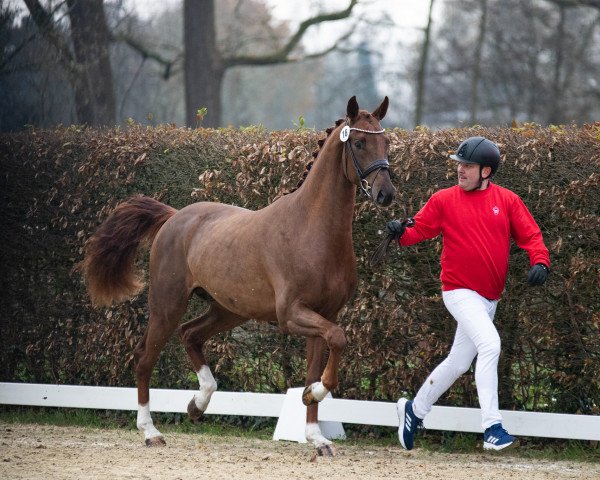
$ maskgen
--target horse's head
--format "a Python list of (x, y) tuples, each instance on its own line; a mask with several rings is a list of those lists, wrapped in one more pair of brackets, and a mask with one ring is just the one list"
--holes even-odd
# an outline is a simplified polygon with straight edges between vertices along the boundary
[(348, 180), (359, 186), (363, 192), (379, 207), (388, 207), (395, 197), (395, 189), (391, 182), (389, 172), (388, 154), (390, 141), (380, 124), (387, 111), (389, 103), (387, 95), (381, 104), (371, 113), (360, 108), (354, 95), (348, 102), (345, 122), (340, 131), (340, 139), (345, 145), (345, 170)]

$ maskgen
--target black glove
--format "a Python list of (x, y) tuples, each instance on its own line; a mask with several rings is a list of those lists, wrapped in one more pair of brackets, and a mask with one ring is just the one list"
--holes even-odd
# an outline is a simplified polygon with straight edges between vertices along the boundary
[(379, 245), (371, 257), (370, 264), (372, 267), (377, 265), (382, 261), (386, 254), (386, 251), (392, 240), (398, 241), (405, 231), (407, 227), (413, 227), (415, 224), (414, 218), (410, 217), (402, 221), (396, 220), (391, 221), (386, 224), (386, 229), (388, 233), (387, 237)]
[(398, 220), (392, 220), (386, 224), (386, 229), (389, 235), (393, 235), (394, 240), (398, 240), (404, 233), (406, 229), (406, 221), (402, 222)]
[(527, 280), (530, 286), (539, 286), (544, 284), (547, 278), (549, 271), (548, 267), (543, 264), (539, 263), (533, 266), (532, 266), (529, 272)]

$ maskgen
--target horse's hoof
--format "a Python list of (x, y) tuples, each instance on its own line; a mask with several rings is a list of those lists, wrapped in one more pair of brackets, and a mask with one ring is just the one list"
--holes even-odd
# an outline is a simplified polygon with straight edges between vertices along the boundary
[(332, 457), (336, 456), (337, 452), (335, 447), (332, 443), (328, 445), (323, 445), (316, 448), (316, 449), (318, 456), (331, 457)]
[(162, 436), (160, 436), (151, 438), (145, 440), (145, 445), (148, 447), (159, 447), (166, 446), (166, 442)]
[(193, 423), (199, 423), (202, 419), (205, 413), (196, 406), (194, 398), (189, 403), (187, 409), (188, 416)]
[(318, 403), (318, 401), (313, 396), (311, 387), (310, 385), (306, 387), (305, 388), (302, 395), (302, 401), (304, 405), (308, 406), (312, 404)]

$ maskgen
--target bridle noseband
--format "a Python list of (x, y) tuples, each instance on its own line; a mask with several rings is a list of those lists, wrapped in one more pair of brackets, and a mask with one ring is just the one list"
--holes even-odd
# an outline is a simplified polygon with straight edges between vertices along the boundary
[(371, 188), (366, 178), (372, 172), (377, 171), (377, 175), (381, 169), (385, 169), (389, 170), (389, 163), (387, 159), (378, 159), (373, 162), (363, 171), (357, 159), (351, 144), (349, 141), (350, 132), (353, 130), (365, 133), (374, 134), (379, 134), (384, 133), (385, 129), (377, 130), (367, 130), (349, 126), (349, 122), (346, 117), (345, 125), (340, 132), (340, 139), (346, 146), (350, 152), (354, 167), (359, 180), (359, 187), (363, 193), (367, 198), (372, 199)]

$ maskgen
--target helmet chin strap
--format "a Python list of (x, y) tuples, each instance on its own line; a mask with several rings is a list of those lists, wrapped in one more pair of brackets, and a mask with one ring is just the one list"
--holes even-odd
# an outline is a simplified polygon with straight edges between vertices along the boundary
[[(485, 180), (488, 180), (488, 184), (489, 186), (489, 181), (492, 175), (490, 174), (489, 176), (484, 179), (482, 176), (482, 171), (484, 167), (485, 166), (480, 165), (479, 177), (479, 181), (476, 187), (471, 190), (472, 191), (480, 190), (482, 185)], [(487, 189), (487, 184), (486, 187)]]

